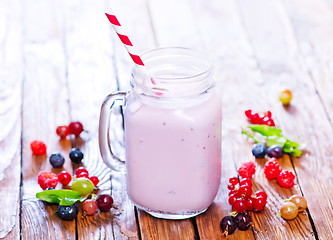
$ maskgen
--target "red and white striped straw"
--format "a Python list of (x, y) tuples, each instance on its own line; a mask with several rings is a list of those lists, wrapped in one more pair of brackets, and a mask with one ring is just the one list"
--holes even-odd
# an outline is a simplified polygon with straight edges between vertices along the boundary
[(127, 51), (131, 57), (135, 64), (139, 65), (140, 66), (144, 66), (144, 64), (140, 56), (137, 54), (136, 53), (134, 48), (133, 45), (128, 37), (125, 33), (123, 29), (116, 16), (112, 14), (105, 13), (108, 19), (111, 23), (113, 27), (120, 39), (124, 45)]

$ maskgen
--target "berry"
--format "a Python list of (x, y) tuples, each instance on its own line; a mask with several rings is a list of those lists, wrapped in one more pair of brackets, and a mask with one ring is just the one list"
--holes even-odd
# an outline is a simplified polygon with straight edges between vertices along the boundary
[(72, 177), (68, 172), (64, 171), (63, 171), (58, 175), (58, 179), (61, 184), (66, 186), (67, 185), (71, 182)]
[(88, 173), (83, 172), (81, 173), (75, 177), (79, 178), (88, 178), (89, 180), (89, 176)]
[(250, 197), (252, 194), (252, 190), (250, 186), (244, 185), (242, 186), (240, 186), (239, 190), (238, 188), (238, 193), (244, 198), (246, 199)]
[(237, 213), (242, 212), (246, 211), (246, 203), (245, 199), (239, 198), (237, 199), (236, 199), (232, 206), (234, 211), (239, 212)]
[(282, 170), (281, 166), (278, 163), (276, 158), (272, 158), (266, 162), (264, 168), (264, 173), (267, 179), (270, 180), (277, 178)]
[(94, 176), (92, 176), (89, 178), (93, 183), (95, 187), (96, 187), (99, 182), (99, 181), (98, 177)]
[(246, 185), (247, 186), (252, 187), (252, 183), (251, 179), (247, 178), (243, 178), (240, 183), (239, 185), (242, 186)]
[(72, 220), (76, 218), (79, 211), (78, 205), (77, 204), (73, 204), (68, 206), (60, 205), (59, 205), (58, 209), (58, 213), (61, 219), (66, 220)]
[(234, 190), (235, 188), (236, 187), (232, 184), (230, 184), (227, 186), (228, 190)]
[(251, 197), (245, 200), (246, 202), (246, 210), (249, 210), (250, 211), (254, 209), (253, 202), (253, 198)]
[(251, 118), (253, 114), (252, 115), (252, 110), (248, 109), (250, 110), (246, 110), (245, 113), (246, 117), (250, 119)]
[(273, 119), (269, 119), (263, 123), (266, 125), (271, 126), (273, 127), (276, 126), (274, 120)]
[(80, 150), (81, 149), (76, 148), (73, 148), (70, 152), (69, 156), (72, 162), (75, 163), (81, 163), (82, 159), (83, 159), (84, 155)]
[(83, 215), (89, 215), (89, 216), (93, 215), (98, 211), (98, 207), (96, 201), (91, 199), (86, 199), (88, 200), (85, 200), (82, 204)]
[(87, 169), (83, 167), (80, 167), (76, 169), (75, 174), (76, 176), (81, 174), (82, 173), (87, 173), (89, 176), (89, 174)]
[(43, 190), (44, 190), (51, 187), (54, 188), (57, 186), (58, 182), (58, 178), (56, 174), (49, 171), (41, 171), (38, 175), (38, 183)]
[(260, 124), (261, 122), (261, 120), (258, 113), (256, 113), (252, 115), (250, 119), (250, 121), (254, 124)]
[(89, 179), (85, 178), (77, 178), (72, 184), (71, 189), (78, 192), (82, 195), (86, 195), (92, 192), (93, 192), (94, 188), (94, 184)]
[(56, 130), (56, 134), (62, 139), (64, 139), (70, 134), (69, 127), (67, 126), (58, 126)]
[(235, 186), (236, 185), (239, 183), (239, 179), (236, 177), (231, 178), (229, 179), (229, 183)]
[(233, 189), (235, 190), (231, 190), (228, 194), (229, 196), (233, 194), (236, 194), (238, 197), (238, 189)]
[(271, 146), (267, 149), (267, 153), (269, 157), (274, 158), (272, 157), (276, 158), (280, 158), (282, 157), (284, 152), (282, 147), (277, 145), (273, 145)]
[(222, 230), (224, 235), (232, 234), (237, 228), (237, 223), (236, 218), (230, 215), (226, 215), (228, 216), (223, 217), (220, 223), (221, 230)]
[(267, 111), (266, 113), (265, 111), (265, 116), (269, 118), (273, 117), (272, 116), (272, 115), (271, 111)]
[(277, 180), (280, 186), (287, 188), (290, 188), (294, 186), (295, 175), (291, 172), (287, 170), (282, 170), (277, 178)]
[(283, 218), (287, 220), (291, 220), (295, 218), (296, 217), (298, 213), (298, 209), (296, 205), (294, 203), (290, 202), (284, 202), (280, 210), (280, 213)]
[(258, 211), (259, 211), (263, 210), (267, 202), (267, 201), (264, 197), (260, 196), (258, 197), (254, 197), (253, 200), (253, 207)]
[(256, 167), (254, 162), (253, 161), (250, 161), (242, 163), (238, 170), (239, 175), (243, 178), (252, 178), (252, 177), (255, 173)]
[(265, 145), (260, 143), (256, 143), (258, 144), (254, 144), (252, 148), (252, 154), (257, 158), (264, 158), (267, 152), (267, 149)]
[(258, 198), (259, 197), (263, 197), (267, 202), (267, 198), (268, 198), (266, 193), (264, 191), (260, 190), (256, 192), (255, 191), (254, 196)]
[(31, 149), (33, 153), (33, 154), (38, 155), (45, 155), (47, 151), (47, 147), (45, 143), (43, 141), (37, 140), (35, 140), (30, 143), (30, 145)]
[(232, 206), (238, 197), (236, 194), (231, 194), (228, 199), (228, 203)]
[(55, 188), (51, 187), (48, 188), (44, 190), (46, 191), (51, 190), (55, 190)]
[(58, 168), (62, 167), (65, 161), (64, 157), (59, 153), (54, 153), (50, 156), (49, 160), (51, 164), (54, 168)]
[(247, 230), (252, 224), (253, 223), (252, 220), (251, 216), (247, 213), (243, 212), (239, 213), (238, 213), (235, 218), (236, 218), (237, 224), (239, 230)]
[(289, 201), (294, 203), (297, 207), (298, 208), (298, 212), (300, 212), (304, 211), (307, 207), (307, 202), (305, 198), (302, 196), (294, 195), (289, 198)]
[(101, 210), (99, 211), (105, 212), (109, 211), (112, 206), (113, 202), (113, 200), (111, 196), (106, 194), (102, 194), (101, 196), (100, 194), (96, 200), (98, 207)]
[(281, 102), (284, 106), (289, 105), (291, 101), (293, 96), (291, 91), (289, 89), (285, 89), (287, 90), (281, 91), (278, 95), (278, 97)]
[(76, 137), (80, 136), (80, 135), (83, 130), (83, 126), (81, 122), (71, 122), (69, 125), (69, 131), (70, 133), (75, 135)]

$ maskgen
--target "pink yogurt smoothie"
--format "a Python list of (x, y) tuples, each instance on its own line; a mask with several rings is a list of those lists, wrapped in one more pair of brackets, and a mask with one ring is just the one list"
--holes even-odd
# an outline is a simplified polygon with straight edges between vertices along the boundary
[(139, 104), (133, 104), (125, 109), (125, 133), (127, 180), (127, 190), (130, 198), (136, 205), (153, 211), (167, 213), (179, 213), (193, 211), (203, 211), (213, 202), (219, 188), (221, 173), (221, 103), (219, 95), (212, 92), (193, 105), (172, 104), (166, 105), (149, 103), (138, 99)]

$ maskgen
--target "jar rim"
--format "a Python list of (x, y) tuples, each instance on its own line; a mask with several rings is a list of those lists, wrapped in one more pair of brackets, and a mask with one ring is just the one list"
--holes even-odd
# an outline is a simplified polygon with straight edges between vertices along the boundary
[[(179, 81), (183, 80), (186, 81), (190, 79), (197, 78), (198, 78), (212, 71), (213, 66), (213, 62), (212, 58), (208, 56), (209, 55), (201, 51), (185, 47), (160, 47), (152, 49), (142, 52), (140, 55), (144, 63), (149, 59), (149, 55), (157, 52), (161, 52), (165, 51), (166, 52), (181, 51), (184, 53), (192, 54), (193, 56), (205, 61), (207, 65), (207, 67), (202, 70), (199, 71), (199, 73), (194, 74), (186, 76), (178, 76), (166, 77), (154, 76), (150, 76), (149, 68), (148, 67), (144, 67), (136, 66), (134, 69), (135, 74), (136, 74), (142, 77), (147, 76), (154, 78), (154, 79), (163, 81), (164, 80), (171, 80), (171, 79)], [(147, 68), (148, 70), (144, 69)]]

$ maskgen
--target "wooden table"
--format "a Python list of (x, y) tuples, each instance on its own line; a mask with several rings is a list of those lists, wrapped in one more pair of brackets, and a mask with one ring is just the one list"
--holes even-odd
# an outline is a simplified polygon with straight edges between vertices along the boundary
[[(333, 2), (329, 0), (169, 0), (123, 0), (113, 4), (109, 1), (67, 0), (52, 1), (38, 0), (0, 0), (0, 208), (0, 238), (9, 239), (205, 239), (223, 239), (219, 226), (220, 219), (231, 211), (226, 185), (230, 177), (237, 175), (236, 169), (244, 161), (255, 160), (258, 167), (254, 179), (254, 190), (263, 189), (268, 195), (268, 203), (262, 212), (250, 212), (254, 222), (253, 227), (246, 231), (237, 231), (228, 239), (333, 239), (333, 174)], [(105, 96), (112, 91), (129, 89), (129, 80), (133, 64), (103, 13), (112, 8), (126, 29), (139, 52), (162, 46), (184, 46), (204, 51), (212, 56), (215, 64), (215, 78), (223, 96), (222, 153), (222, 175), (220, 191), (213, 204), (207, 212), (191, 219), (176, 221), (156, 219), (136, 209), (127, 197), (123, 176), (113, 172), (104, 165), (101, 159), (98, 146), (98, 122), (100, 106)], [(73, 146), (80, 146), (85, 155), (83, 165), (94, 175), (100, 177), (99, 192), (111, 194), (115, 201), (115, 207), (110, 212), (85, 218), (78, 217), (75, 221), (63, 221), (55, 214), (56, 206), (45, 204), (34, 196), (41, 190), (37, 183), (37, 174), (43, 170), (51, 170), (58, 174), (61, 170), (52, 169), (48, 159), (52, 152), (61, 152), (66, 158), (64, 169), (72, 173), (75, 169), (68, 157), (68, 153)], [(264, 160), (256, 160), (251, 153), (251, 142), (239, 132), (247, 123), (243, 111), (249, 108), (259, 111), (271, 110), (278, 125), (289, 138), (308, 142), (306, 150), (299, 159), (285, 155), (279, 162), (283, 169), (292, 170), (296, 175), (296, 186), (290, 189), (282, 188), (274, 181), (268, 181), (263, 174)], [(308, 210), (290, 222), (277, 216), (282, 201), (293, 194), (303, 194), (308, 202)], [(81, 121), (87, 131), (78, 139), (59, 140), (55, 133), (56, 126), (67, 124), (71, 121)], [(119, 153), (123, 153), (123, 132), (120, 113), (114, 120), (113, 144)], [(48, 156), (37, 157), (31, 153), (30, 142), (35, 139), (41, 139), (48, 144)], [(278, 91), (285, 87), (291, 89), (295, 95), (290, 107), (283, 107), (277, 99)]]

